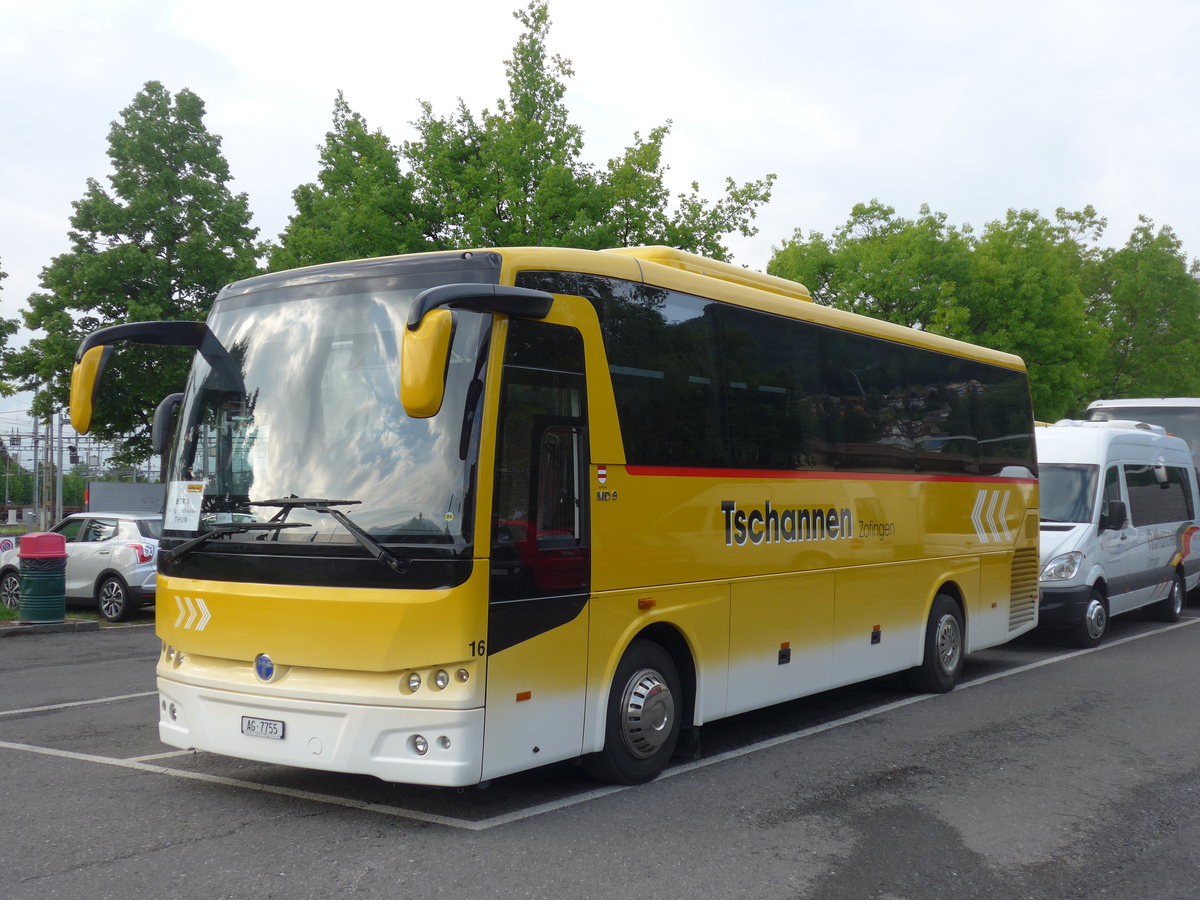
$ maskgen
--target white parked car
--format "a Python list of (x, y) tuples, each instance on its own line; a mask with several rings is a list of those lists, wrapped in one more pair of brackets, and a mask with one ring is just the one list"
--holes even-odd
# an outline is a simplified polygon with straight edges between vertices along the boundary
[[(68, 516), (52, 528), (50, 532), (62, 534), (66, 541), (67, 560), (65, 578), (67, 604), (95, 606), (106, 620), (116, 622), (126, 620), (139, 606), (154, 602), (156, 583), (156, 562), (163, 517), (156, 514), (84, 512)], [(0, 555), (0, 601), (12, 609), (19, 606), (19, 544)]]

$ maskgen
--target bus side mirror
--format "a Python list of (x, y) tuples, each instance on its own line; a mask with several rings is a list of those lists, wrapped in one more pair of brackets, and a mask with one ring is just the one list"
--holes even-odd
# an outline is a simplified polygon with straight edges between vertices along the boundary
[(1100, 519), (1099, 524), (1100, 530), (1119, 530), (1123, 528), (1127, 517), (1127, 511), (1126, 504), (1122, 501), (1110, 501), (1108, 505), (1108, 510), (1107, 514), (1102, 513)]
[(454, 331), (454, 317), (450, 309), (432, 309), (422, 317), (417, 328), (404, 330), (401, 353), (400, 400), (407, 414), (415, 418), (428, 418), (437, 414), (443, 402), (450, 347)]
[(151, 436), (153, 453), (163, 455), (169, 448), (172, 436), (175, 430), (176, 418), (183, 396), (182, 392), (169, 395), (162, 400), (157, 407), (154, 415)]
[(98, 345), (90, 348), (77, 359), (72, 370), (69, 407), (71, 423), (75, 431), (81, 435), (89, 432), (101, 376), (104, 368), (113, 350), (112, 345)]

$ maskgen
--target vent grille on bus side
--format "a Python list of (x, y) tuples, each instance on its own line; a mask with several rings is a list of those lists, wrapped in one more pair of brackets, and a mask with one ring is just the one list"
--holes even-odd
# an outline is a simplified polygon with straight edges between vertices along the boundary
[(1009, 612), (1009, 630), (1013, 631), (1033, 621), (1036, 615), (1038, 596), (1039, 559), (1037, 549), (1022, 549), (1014, 552), (1011, 571), (1011, 594)]

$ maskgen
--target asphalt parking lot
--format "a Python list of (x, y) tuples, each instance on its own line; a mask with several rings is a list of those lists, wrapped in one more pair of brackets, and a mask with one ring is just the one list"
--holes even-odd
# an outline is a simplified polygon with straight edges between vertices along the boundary
[[(1199, 674), (1197, 618), (1171, 626), (1118, 618), (1109, 643), (1097, 651), (1073, 652), (1038, 634), (971, 658), (966, 683), (946, 697), (912, 696), (894, 679), (883, 679), (707, 726), (697, 758), (678, 764), (652, 785), (635, 788), (598, 787), (567, 763), (500, 780), (485, 789), (449, 790), (386, 784), (370, 778), (290, 769), (168, 748), (157, 742), (153, 667), (159, 646), (150, 626), (0, 640), (0, 760), (6, 779), (0, 860), (0, 895), (7, 897), (116, 897), (143, 890), (181, 897), (395, 896), (398, 891), (439, 896), (467, 891), (494, 896), (617, 896), (674, 895), (922, 897), (949, 890), (985, 897), (1071, 897), (1076, 887), (1107, 885), (1107, 896), (1186, 895), (1171, 874), (1178, 869), (1194, 892), (1195, 851), (1175, 852), (1196, 829), (1200, 780), (1193, 754), (1200, 730), (1189, 691)], [(1122, 851), (1101, 861), (1111, 880), (1101, 883), (1093, 855), (1110, 846)], [(1128, 874), (1157, 857), (1173, 861)], [(865, 873), (887, 860), (874, 883)]]

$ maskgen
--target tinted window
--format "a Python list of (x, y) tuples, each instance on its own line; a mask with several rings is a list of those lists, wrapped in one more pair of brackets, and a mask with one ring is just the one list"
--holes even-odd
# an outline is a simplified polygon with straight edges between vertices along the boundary
[(162, 523), (162, 519), (140, 519), (136, 520), (137, 528), (142, 536), (157, 539), (161, 537)]
[(1188, 474), (1186, 470), (1178, 467), (1125, 465), (1124, 469), (1132, 523), (1135, 526), (1186, 521), (1192, 518)]
[(600, 318), (628, 463), (642, 465), (758, 469), (839, 469), (867, 471), (990, 474), (1035, 472), (1027, 382), (1023, 373), (918, 348), (630, 282), (568, 273), (522, 273), (517, 283), (549, 291), (582, 295), (593, 302)]
[(67, 542), (73, 542), (78, 541), (81, 529), (84, 523), (84, 519), (71, 519), (65, 520), (55, 527), (54, 532), (62, 534)]

